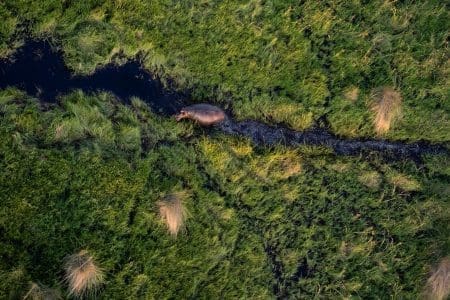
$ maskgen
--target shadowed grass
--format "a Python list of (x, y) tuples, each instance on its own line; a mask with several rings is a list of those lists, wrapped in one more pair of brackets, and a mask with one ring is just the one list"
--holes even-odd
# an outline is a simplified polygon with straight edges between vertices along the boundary
[(165, 223), (170, 234), (175, 237), (178, 235), (179, 231), (183, 229), (185, 225), (185, 220), (187, 215), (187, 211), (183, 203), (187, 196), (187, 192), (177, 192), (165, 196), (162, 200), (157, 203), (159, 209), (159, 213), (161, 218)]
[(438, 265), (433, 271), (427, 281), (426, 291), (425, 294), (425, 298), (431, 300), (443, 300), (447, 299), (447, 298), (450, 293), (450, 260), (447, 256), (440, 261)]
[(25, 300), (58, 300), (63, 299), (59, 290), (49, 288), (41, 285), (37, 283), (32, 282), (28, 291), (23, 298)]
[(89, 295), (94, 295), (99, 287), (104, 283), (104, 275), (102, 270), (96, 264), (93, 257), (85, 250), (81, 250), (79, 253), (69, 256), (66, 260), (64, 268), (65, 270), (65, 281), (67, 282), (69, 289), (69, 295), (77, 297), (81, 297)]
[(373, 100), (372, 109), (375, 112), (374, 125), (376, 133), (380, 135), (384, 134), (389, 131), (393, 123), (400, 115), (402, 98), (399, 92), (390, 87), (382, 87), (384, 88), (379, 88), (372, 91), (372, 96)]

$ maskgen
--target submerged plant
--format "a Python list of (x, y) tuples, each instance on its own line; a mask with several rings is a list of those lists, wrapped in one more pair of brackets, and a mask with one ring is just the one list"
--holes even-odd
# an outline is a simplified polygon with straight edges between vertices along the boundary
[(178, 193), (173, 193), (166, 196), (160, 201), (158, 203), (160, 216), (165, 223), (167, 227), (170, 234), (177, 237), (179, 230), (183, 228), (187, 214), (186, 209), (183, 204), (183, 200), (186, 196), (186, 193), (182, 192), (176, 192)]
[(447, 299), (447, 298), (450, 293), (450, 260), (447, 256), (440, 261), (440, 262), (436, 268), (433, 271), (427, 281), (425, 296), (426, 299), (441, 300)]
[(69, 256), (66, 261), (65, 266), (65, 280), (69, 287), (69, 295), (72, 295), (76, 297), (83, 297), (83, 296), (95, 293), (97, 289), (104, 281), (104, 272), (96, 264), (92, 256), (85, 250), (81, 250), (79, 253)]
[(372, 97), (374, 101), (372, 108), (375, 113), (374, 123), (376, 134), (383, 134), (387, 132), (390, 128), (394, 120), (399, 116), (401, 108), (401, 104), (402, 100), (401, 94), (390, 87), (384, 87), (376, 89), (372, 92)]

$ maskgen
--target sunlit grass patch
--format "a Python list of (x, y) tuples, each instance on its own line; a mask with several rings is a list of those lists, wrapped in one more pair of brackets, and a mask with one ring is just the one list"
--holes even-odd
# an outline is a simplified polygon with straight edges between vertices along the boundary
[(185, 224), (185, 220), (187, 216), (187, 211), (185, 207), (183, 202), (188, 196), (187, 192), (176, 192), (167, 195), (157, 203), (159, 210), (159, 215), (166, 225), (169, 232), (172, 236), (177, 236), (180, 230), (184, 228)]
[(448, 257), (444, 257), (434, 269), (431, 274), (427, 281), (425, 293), (424, 295), (426, 300), (443, 300), (447, 299), (447, 298), (450, 293), (450, 260)]
[(11, 44), (8, 43), (9, 38), (12, 36), (19, 21), (18, 16), (14, 16), (4, 5), (3, 3), (0, 3), (0, 17), (2, 21), (0, 23), (0, 58), (5, 57), (14, 51), (15, 47), (11, 48)]
[(350, 87), (349, 87), (344, 90), (344, 94), (343, 94), (346, 99), (352, 102), (354, 102), (358, 99), (360, 91), (359, 88), (355, 87), (356, 86), (352, 86)]
[(267, 96), (263, 96), (251, 101), (238, 101), (233, 104), (234, 112), (239, 119), (261, 119), (268, 123), (284, 123), (294, 129), (303, 130), (311, 126), (313, 121), (313, 113), (305, 108), (301, 103), (298, 103), (286, 98), (274, 100)]
[(245, 157), (251, 155), (253, 151), (253, 147), (248, 139), (235, 139), (234, 142), (230, 143), (230, 148), (235, 155), (239, 157)]
[(113, 28), (111, 24), (99, 21), (92, 20), (78, 23), (74, 32), (64, 38), (63, 49), (67, 64), (78, 73), (92, 73), (99, 64), (105, 64), (109, 62), (113, 54), (117, 40), (117, 32)]
[(105, 116), (101, 110), (101, 106), (94, 104), (99, 101), (94, 97), (85, 96), (81, 93), (75, 93), (65, 98), (63, 102), (68, 115), (59, 122), (53, 124), (54, 132), (53, 138), (57, 141), (68, 142), (79, 140), (84, 138), (93, 137), (106, 144), (114, 142), (114, 134), (112, 122)]
[(300, 174), (302, 170), (302, 160), (300, 155), (297, 151), (293, 150), (287, 150), (285, 151), (275, 151), (262, 156), (257, 156), (253, 158), (251, 164), (253, 172), (261, 179), (266, 180), (283, 180), (296, 175)]
[(201, 150), (211, 163), (214, 168), (219, 172), (224, 171), (228, 168), (229, 163), (232, 163), (233, 157), (223, 146), (218, 143), (208, 139), (202, 139), (199, 143)]
[(372, 109), (375, 113), (374, 122), (373, 120), (376, 133), (381, 135), (389, 131), (395, 120), (400, 116), (402, 99), (401, 94), (397, 91), (390, 87), (385, 87), (379, 88), (373, 90), (371, 95), (373, 100)]
[(370, 188), (374, 189), (378, 188), (381, 182), (381, 177), (379, 173), (375, 171), (366, 171), (368, 172), (364, 172), (360, 175), (359, 175), (358, 179), (361, 183)]
[(399, 190), (407, 192), (418, 191), (421, 189), (421, 184), (415, 179), (408, 175), (395, 172), (390, 172), (387, 177), (389, 182), (399, 189)]
[(30, 285), (29, 289), (22, 299), (27, 300), (58, 300), (63, 299), (59, 290), (55, 289), (52, 289), (37, 283), (32, 282)]
[(120, 130), (118, 134), (117, 142), (119, 147), (125, 150), (134, 150), (139, 148), (140, 147), (141, 139), (141, 132), (139, 127), (137, 126), (123, 125), (124, 126), (120, 126)]
[(94, 295), (103, 283), (104, 281), (104, 274), (102, 269), (98, 267), (92, 256), (86, 250), (82, 250), (78, 253), (72, 255), (67, 258), (64, 266), (65, 274), (64, 278), (69, 288), (69, 295), (77, 297), (81, 297), (89, 295)]

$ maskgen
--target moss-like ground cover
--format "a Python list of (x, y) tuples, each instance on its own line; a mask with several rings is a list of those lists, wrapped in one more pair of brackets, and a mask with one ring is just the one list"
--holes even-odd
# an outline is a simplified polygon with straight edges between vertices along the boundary
[[(421, 165), (408, 161), (385, 161), (381, 154), (364, 157), (335, 156), (327, 149), (314, 147), (257, 149), (248, 140), (228, 137), (216, 132), (208, 133), (188, 122), (179, 123), (155, 114), (137, 97), (128, 107), (106, 92), (90, 95), (77, 91), (61, 98), (59, 105), (46, 105), (15, 89), (0, 90), (0, 298), (23, 298), (30, 290), (30, 282), (69, 293), (64, 279), (64, 263), (68, 256), (87, 249), (102, 270), (105, 282), (96, 296), (103, 299), (232, 298), (270, 299), (275, 298), (382, 298), (417, 299), (423, 290), (431, 266), (450, 253), (450, 168), (448, 156), (427, 156)], [(449, 12), (443, 1), (335, 1), (323, 2), (255, 1), (17, 1), (0, 1), (0, 56), (7, 57), (28, 36), (51, 39), (63, 49), (67, 65), (76, 73), (90, 73), (120, 52), (130, 57), (140, 53), (148, 70), (172, 80), (179, 89), (191, 88), (194, 99), (230, 106), (237, 118), (253, 118), (302, 130), (319, 123), (344, 136), (449, 142), (449, 75), (448, 44)], [(160, 215), (160, 202), (171, 195), (183, 194), (184, 224), (175, 238)], [(376, 91), (383, 88), (401, 96), (386, 132), (376, 132)]]

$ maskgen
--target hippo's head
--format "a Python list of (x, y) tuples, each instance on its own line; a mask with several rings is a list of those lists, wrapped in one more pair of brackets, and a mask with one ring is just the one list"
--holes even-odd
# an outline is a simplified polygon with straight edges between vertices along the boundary
[(181, 110), (175, 117), (177, 121), (181, 121), (179, 120), (190, 117), (190, 113), (189, 112), (185, 110)]

